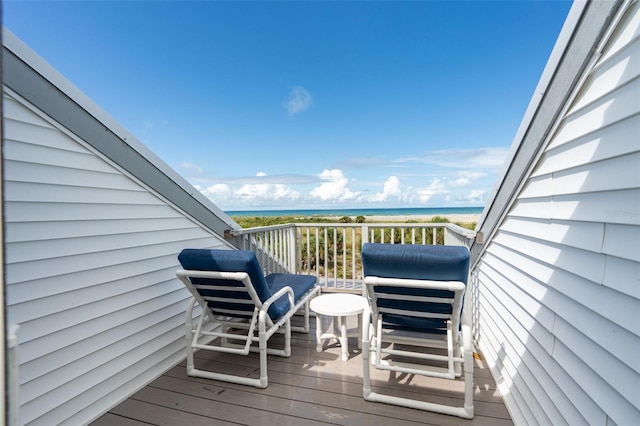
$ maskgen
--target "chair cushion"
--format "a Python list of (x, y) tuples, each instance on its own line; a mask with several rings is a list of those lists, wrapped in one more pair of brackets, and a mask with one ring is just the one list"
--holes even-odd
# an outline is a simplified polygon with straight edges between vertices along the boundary
[(296, 303), (310, 290), (315, 286), (317, 280), (315, 276), (310, 275), (292, 274), (274, 273), (267, 276), (266, 279), (268, 285), (273, 293), (275, 293), (284, 287), (288, 286), (292, 288), (294, 295), (294, 302)]
[[(266, 301), (273, 293), (266, 281), (263, 271), (254, 252), (239, 250), (207, 249), (185, 249), (177, 256), (184, 269), (191, 270), (229, 272), (243, 272), (247, 273), (261, 302)], [(289, 310), (289, 303), (286, 298), (282, 298), (272, 304), (268, 311), (269, 316), (274, 320), (278, 319)], [(244, 289), (244, 285), (240, 282), (226, 280), (206, 279), (190, 279), (195, 284), (234, 286)], [(250, 299), (249, 295), (242, 290), (237, 293), (219, 292), (208, 290), (198, 290), (204, 296), (232, 297), (244, 299)], [(249, 308), (240, 304), (231, 304), (224, 302), (208, 302), (209, 307), (215, 312), (215, 308), (232, 307), (236, 309)], [(248, 310), (247, 317), (253, 313), (253, 306)]]
[[(296, 304), (316, 283), (316, 277), (310, 275), (288, 274), (271, 274), (265, 277), (261, 266), (254, 252), (241, 250), (199, 249), (185, 249), (177, 256), (184, 269), (189, 270), (230, 272), (247, 272), (259, 298), (263, 303), (283, 287), (290, 286), (294, 293), (294, 300)], [(280, 298), (271, 305), (268, 311), (270, 318), (276, 321), (290, 310), (289, 298), (285, 296)], [(250, 299), (249, 295), (243, 290), (236, 292), (227, 292), (211, 290), (199, 290), (201, 295), (245, 299)], [(195, 284), (234, 286), (244, 289), (244, 284), (236, 281), (209, 279), (190, 279)], [(215, 312), (217, 308), (228, 307), (237, 310), (247, 310), (247, 316), (251, 316), (253, 308), (245, 305), (222, 302), (211, 302), (207, 304)]]
[[(363, 246), (362, 257), (364, 275), (389, 278), (431, 280), (438, 281), (460, 281), (466, 284), (469, 270), (469, 250), (463, 246), (421, 245), (368, 243)], [(454, 294), (450, 291), (387, 286), (375, 286), (374, 291), (378, 294), (377, 305), (381, 308), (401, 309), (408, 311), (451, 314), (451, 304), (411, 301), (402, 301), (384, 298), (385, 294), (396, 294), (426, 296), (444, 298), (453, 298)], [(446, 328), (446, 321), (439, 319), (431, 319), (405, 315), (400, 315), (385, 313), (382, 320), (388, 327), (415, 330), (428, 330), (432, 332), (443, 332)]]
[(469, 250), (463, 246), (425, 245), (365, 243), (362, 250), (362, 261), (365, 276), (375, 276), (389, 278), (420, 279), (443, 281), (460, 281), (466, 284), (469, 270)]

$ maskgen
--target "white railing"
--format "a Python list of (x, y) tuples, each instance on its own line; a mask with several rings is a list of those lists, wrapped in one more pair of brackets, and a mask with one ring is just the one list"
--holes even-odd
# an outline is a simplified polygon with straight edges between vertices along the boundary
[(362, 290), (361, 248), (365, 242), (381, 242), (393, 244), (438, 244), (470, 246), (475, 236), (475, 232), (453, 224), (442, 223), (293, 223), (289, 224), (234, 230), (230, 234), (230, 239), (235, 246), (241, 249), (254, 251), (267, 274), (282, 272), (315, 274), (324, 290), (357, 291)]

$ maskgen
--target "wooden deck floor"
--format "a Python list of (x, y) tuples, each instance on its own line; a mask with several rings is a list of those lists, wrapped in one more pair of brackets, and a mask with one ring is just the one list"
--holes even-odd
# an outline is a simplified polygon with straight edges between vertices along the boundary
[[(325, 351), (319, 354), (315, 349), (315, 321), (310, 334), (293, 333), (291, 358), (270, 356), (268, 363), (269, 387), (262, 389), (187, 376), (184, 361), (94, 422), (92, 426), (189, 425), (239, 424), (248, 425), (313, 425), (326, 424), (349, 425), (487, 425), (496, 426), (513, 424), (487, 368), (481, 360), (477, 360), (474, 368), (475, 418), (470, 420), (378, 403), (367, 402), (362, 397), (362, 358), (354, 337), (349, 340), (350, 359), (345, 362), (341, 361), (339, 346), (332, 342), (325, 344)], [(411, 393), (428, 401), (461, 404), (463, 381), (452, 381), (380, 372), (372, 368), (374, 391), (383, 387), (401, 394)], [(202, 368), (216, 368), (221, 371), (257, 377), (258, 359), (257, 353), (246, 356), (215, 354), (208, 351), (198, 351), (196, 364)]]

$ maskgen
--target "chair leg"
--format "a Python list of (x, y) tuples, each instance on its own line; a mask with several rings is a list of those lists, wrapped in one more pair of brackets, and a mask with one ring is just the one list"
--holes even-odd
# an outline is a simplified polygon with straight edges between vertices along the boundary
[(291, 335), (292, 329), (290, 320), (289, 318), (284, 325), (285, 329), (285, 339), (284, 356), (286, 357), (290, 357), (291, 355)]
[(473, 348), (471, 340), (471, 327), (465, 324), (462, 329), (463, 352), (464, 364), (465, 396), (464, 409), (467, 415), (471, 418), (474, 416), (473, 387), (473, 371), (474, 367), (473, 352)]
[(265, 316), (266, 316), (264, 312), (260, 312), (258, 320), (259, 321), (258, 326), (259, 344), (260, 366), (260, 374), (259, 383), (258, 387), (266, 388), (268, 384), (267, 369), (267, 343), (268, 337), (266, 331), (265, 320)]
[(192, 345), (192, 341), (194, 337), (194, 333), (192, 315), (193, 308), (196, 302), (196, 298), (192, 298), (187, 308), (186, 315), (186, 344), (187, 374), (194, 370), (195, 366), (194, 361), (194, 357)]
[(369, 321), (370, 313), (368, 305), (363, 313), (362, 332), (361, 340), (362, 338), (363, 379), (363, 398), (368, 401), (371, 393), (370, 372), (370, 362), (371, 340), (372, 333), (370, 331), (371, 325)]
[(310, 328), (309, 325), (309, 301), (306, 301), (304, 305), (304, 323), (303, 332), (305, 333), (309, 333)]
[(395, 396), (373, 392), (371, 385), (370, 372), (371, 364), (377, 364), (376, 355), (380, 355), (378, 351), (381, 345), (380, 324), (377, 324), (376, 336), (372, 338), (373, 342), (369, 340), (373, 334), (368, 331), (369, 326), (363, 323), (363, 341), (362, 345), (363, 369), (363, 398), (368, 401), (384, 403), (455, 416), (471, 420), (474, 416), (473, 393), (473, 356), (470, 332), (470, 328), (463, 326), (462, 336), (463, 346), (464, 376), (464, 402), (463, 406), (451, 406)]

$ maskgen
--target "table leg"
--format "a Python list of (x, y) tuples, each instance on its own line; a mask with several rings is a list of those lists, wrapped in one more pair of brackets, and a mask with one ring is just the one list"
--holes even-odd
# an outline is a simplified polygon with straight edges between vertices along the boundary
[(347, 324), (346, 317), (339, 317), (340, 336), (339, 340), (340, 340), (342, 355), (342, 360), (347, 362), (348, 358), (348, 343)]
[(363, 316), (362, 314), (358, 314), (357, 319), (358, 323), (357, 344), (358, 349), (362, 349), (362, 342), (363, 338), (362, 331), (362, 322)]
[(322, 322), (321, 315), (317, 313), (316, 314), (316, 348), (317, 352), (322, 352)]

